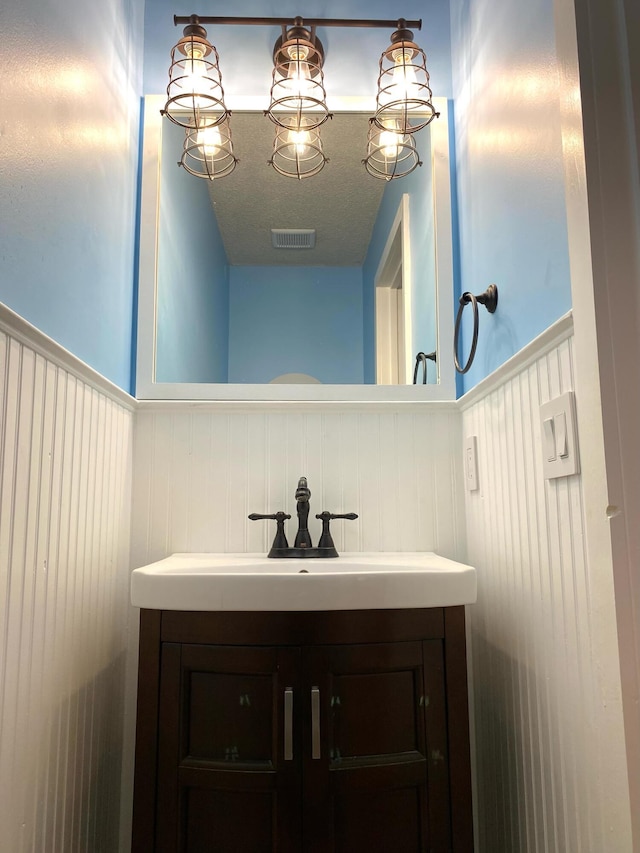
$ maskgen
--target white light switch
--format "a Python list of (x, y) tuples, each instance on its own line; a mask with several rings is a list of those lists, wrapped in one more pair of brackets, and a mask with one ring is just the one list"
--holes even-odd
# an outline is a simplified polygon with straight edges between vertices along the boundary
[(545, 479), (552, 479), (579, 473), (580, 468), (579, 461), (574, 392), (569, 391), (540, 406), (543, 466)]
[(566, 422), (566, 415), (563, 410), (554, 416), (555, 436), (555, 452), (557, 457), (566, 458), (568, 455), (567, 431)]
[(477, 450), (477, 436), (468, 436), (465, 442), (464, 453), (464, 467), (466, 487), (468, 491), (474, 491), (478, 489)]
[(554, 418), (548, 418), (543, 421), (543, 440), (544, 454), (547, 461), (552, 461), (556, 459), (556, 446), (554, 428)]

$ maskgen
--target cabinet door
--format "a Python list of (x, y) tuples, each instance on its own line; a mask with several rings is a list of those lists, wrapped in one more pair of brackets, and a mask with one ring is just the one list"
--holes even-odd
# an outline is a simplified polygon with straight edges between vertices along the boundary
[(301, 775), (299, 717), (297, 682), (300, 656), (299, 649), (215, 646), (164, 643), (162, 649), (160, 694), (156, 853), (266, 853), (301, 853)]
[(368, 853), (443, 853), (451, 848), (443, 655), (440, 641), (317, 647), (305, 650), (309, 719), (304, 734), (304, 803), (303, 832), (305, 853), (351, 853), (362, 850)]

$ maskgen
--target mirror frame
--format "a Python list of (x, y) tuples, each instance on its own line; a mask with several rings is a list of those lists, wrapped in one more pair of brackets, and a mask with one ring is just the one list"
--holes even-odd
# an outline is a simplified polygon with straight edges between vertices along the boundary
[[(434, 98), (433, 103), (441, 117), (429, 125), (431, 136), (431, 162), (434, 202), (436, 277), (436, 322), (438, 383), (425, 385), (398, 385), (260, 384), (168, 383), (155, 381), (157, 289), (158, 229), (160, 190), (160, 167), (162, 155), (162, 119), (160, 112), (165, 100), (163, 95), (149, 95), (144, 98), (144, 109), (139, 244), (137, 326), (136, 398), (142, 400), (273, 401), (416, 402), (430, 400), (452, 400), (456, 398), (455, 375), (452, 352), (454, 323), (452, 219), (450, 174), (448, 102), (443, 98)], [(334, 112), (354, 112), (358, 110), (348, 98)], [(246, 103), (235, 108), (247, 109)], [(413, 277), (410, 268), (407, 276)]]

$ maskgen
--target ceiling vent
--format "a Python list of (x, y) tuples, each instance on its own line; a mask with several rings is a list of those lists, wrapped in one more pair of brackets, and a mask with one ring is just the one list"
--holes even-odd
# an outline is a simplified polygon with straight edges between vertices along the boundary
[(315, 229), (271, 229), (272, 242), (272, 246), (277, 249), (311, 249), (315, 247), (316, 233)]

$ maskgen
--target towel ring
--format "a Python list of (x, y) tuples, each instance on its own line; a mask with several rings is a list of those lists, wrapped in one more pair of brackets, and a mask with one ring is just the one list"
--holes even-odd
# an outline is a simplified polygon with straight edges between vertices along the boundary
[[(477, 303), (484, 305), (489, 313), (493, 314), (497, 308), (498, 300), (498, 290), (496, 284), (491, 284), (484, 293), (476, 296), (469, 292), (463, 293), (459, 300), (459, 306), (455, 324), (454, 339), (454, 360), (456, 369), (459, 373), (464, 374), (470, 369), (474, 359), (477, 345), (479, 320)], [(461, 367), (458, 358), (458, 345), (459, 333), (462, 315), (464, 308), (470, 302), (473, 308), (474, 322), (472, 342), (469, 355), (464, 367)]]
[(416, 361), (413, 376), (413, 384), (416, 385), (420, 363), (423, 365), (422, 384), (427, 384), (427, 360), (431, 360), (435, 363), (437, 359), (437, 351), (426, 354), (420, 351), (416, 356)]

